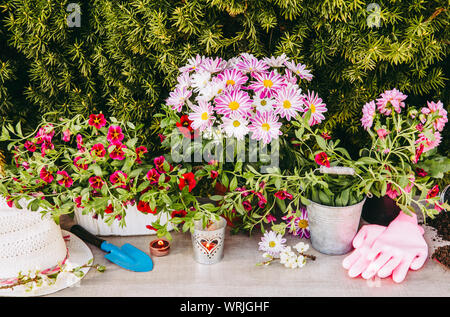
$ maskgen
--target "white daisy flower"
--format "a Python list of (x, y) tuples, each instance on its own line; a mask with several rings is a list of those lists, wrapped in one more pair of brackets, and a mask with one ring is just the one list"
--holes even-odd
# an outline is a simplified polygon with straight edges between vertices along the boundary
[(201, 100), (209, 101), (218, 96), (226, 89), (226, 84), (224, 81), (216, 80), (218, 79), (214, 79), (208, 83), (207, 86), (199, 91), (199, 94), (196, 99), (198, 100), (203, 99)]
[(194, 89), (195, 92), (199, 92), (203, 89), (208, 85), (211, 78), (211, 73), (205, 71), (201, 71), (196, 73), (191, 76), (191, 85)]
[(222, 117), (223, 123), (221, 126), (222, 131), (226, 132), (227, 137), (235, 137), (239, 140), (243, 140), (246, 134), (247, 135), (249, 131), (249, 130), (247, 126), (248, 125), (248, 121), (244, 118), (241, 116), (237, 114), (233, 114), (229, 117)]
[(304, 266), (306, 263), (306, 259), (303, 255), (299, 255), (296, 259), (296, 266), (300, 268)]
[(263, 237), (261, 238), (261, 242), (259, 242), (259, 250), (263, 251), (273, 256), (274, 257), (278, 257), (280, 253), (285, 247), (284, 242), (285, 244), (286, 240), (281, 234), (276, 234), (275, 232), (271, 231), (269, 232), (265, 232)]
[(309, 248), (309, 245), (303, 242), (298, 242), (300, 243), (297, 243), (293, 248), (298, 251), (297, 252), (301, 253), (305, 253)]
[(256, 94), (253, 99), (253, 104), (252, 104), (257, 112), (273, 111), (274, 109), (275, 100), (271, 98), (259, 98), (261, 97), (257, 94)]
[(201, 131), (211, 128), (215, 120), (213, 109), (213, 106), (209, 103), (200, 99), (198, 105), (194, 105), (191, 107), (194, 112), (189, 114), (188, 117), (192, 122), (190, 126), (194, 129), (198, 129)]

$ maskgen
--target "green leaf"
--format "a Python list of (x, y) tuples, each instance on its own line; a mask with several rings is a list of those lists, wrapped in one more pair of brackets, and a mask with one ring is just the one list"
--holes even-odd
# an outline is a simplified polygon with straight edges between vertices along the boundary
[(238, 182), (236, 177), (233, 177), (232, 181), (231, 179), (230, 188), (229, 186), (230, 191), (233, 191), (237, 188)]

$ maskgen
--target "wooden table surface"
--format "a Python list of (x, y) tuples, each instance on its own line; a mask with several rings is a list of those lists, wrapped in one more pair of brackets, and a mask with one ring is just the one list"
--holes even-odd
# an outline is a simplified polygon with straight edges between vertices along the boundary
[[(94, 258), (94, 263), (106, 265), (106, 271), (101, 273), (93, 269), (75, 286), (61, 290), (48, 296), (94, 297), (98, 296), (117, 297), (121, 296), (134, 297), (146, 296), (167, 297), (314, 297), (346, 296), (357, 297), (366, 296), (389, 297), (448, 297), (450, 293), (450, 275), (448, 270), (430, 257), (437, 246), (450, 243), (436, 238), (435, 229), (425, 226), (425, 238), (429, 246), (429, 258), (419, 271), (410, 271), (403, 283), (397, 284), (390, 278), (369, 280), (348, 277), (347, 272), (340, 264), (345, 256), (332, 256), (324, 255), (311, 248), (308, 253), (318, 256), (315, 261), (308, 261), (305, 267), (298, 269), (288, 269), (278, 263), (258, 268), (255, 263), (262, 261), (262, 252), (257, 250), (261, 234), (256, 234), (250, 237), (243, 235), (232, 235), (227, 232), (223, 259), (220, 263), (208, 266), (194, 262), (190, 234), (174, 233), (170, 255), (163, 257), (153, 257), (154, 269), (150, 272), (138, 273), (125, 270), (105, 259), (104, 252), (90, 245)], [(148, 236), (118, 237), (103, 237), (108, 241), (119, 246), (125, 243), (130, 243), (149, 254), (149, 244), (156, 236)], [(301, 240), (288, 234), (288, 244), (293, 245)], [(62, 228), (71, 224), (67, 219), (62, 221)], [(309, 244), (309, 239), (303, 241)]]

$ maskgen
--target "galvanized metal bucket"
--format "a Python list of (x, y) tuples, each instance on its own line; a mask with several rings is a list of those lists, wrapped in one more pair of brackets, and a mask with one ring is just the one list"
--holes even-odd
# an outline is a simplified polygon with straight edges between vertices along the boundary
[(366, 197), (360, 202), (352, 206), (340, 207), (335, 207), (327, 206), (312, 202), (307, 207), (309, 227), (311, 236), (310, 239), (313, 248), (322, 253), (330, 255), (340, 255), (345, 254), (352, 250), (352, 241), (357, 232), (360, 221), (362, 208), (366, 200)]

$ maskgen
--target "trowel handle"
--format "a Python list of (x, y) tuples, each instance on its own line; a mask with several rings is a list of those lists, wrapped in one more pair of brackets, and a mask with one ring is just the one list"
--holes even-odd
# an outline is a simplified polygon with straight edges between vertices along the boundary
[(74, 225), (70, 228), (70, 232), (74, 233), (77, 236), (84, 241), (93, 245), (96, 246), (101, 249), (101, 246), (105, 240), (99, 238), (89, 232), (85, 229), (79, 225)]

